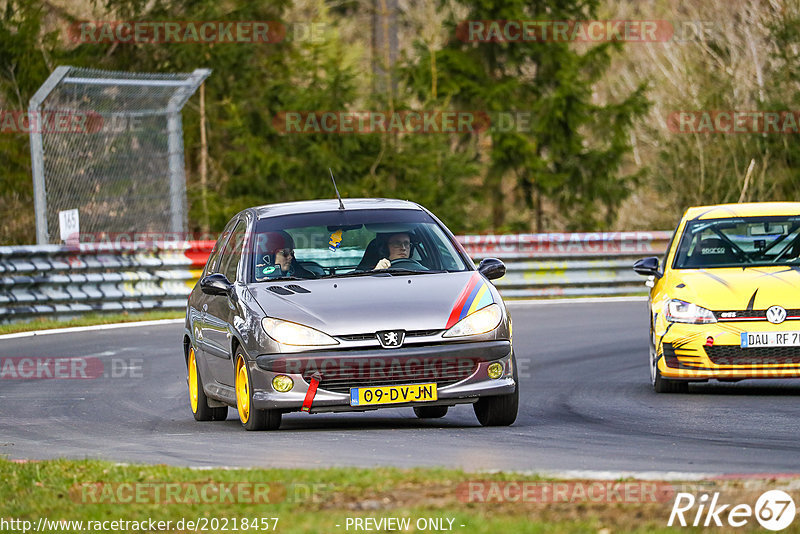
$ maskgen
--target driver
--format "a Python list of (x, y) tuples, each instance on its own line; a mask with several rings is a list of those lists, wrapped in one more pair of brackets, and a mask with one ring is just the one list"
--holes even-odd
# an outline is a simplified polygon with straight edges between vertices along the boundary
[(391, 261), (398, 259), (406, 259), (410, 258), (411, 250), (411, 238), (409, 234), (404, 232), (389, 234), (385, 242), (385, 248), (381, 247), (381, 251), (386, 256), (379, 260), (374, 269), (379, 270), (391, 267)]
[(256, 281), (268, 279), (286, 277), (309, 278), (317, 278), (314, 274), (298, 264), (294, 254), (294, 242), (291, 236), (285, 231), (278, 231), (259, 234), (257, 247), (258, 251), (256, 269)]

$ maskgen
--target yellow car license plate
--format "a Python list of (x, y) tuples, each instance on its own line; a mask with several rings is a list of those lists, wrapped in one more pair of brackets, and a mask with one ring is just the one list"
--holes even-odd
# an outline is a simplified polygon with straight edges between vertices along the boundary
[(350, 406), (356, 406), (399, 403), (414, 402), (428, 402), (437, 400), (437, 383), (427, 383), (425, 384), (420, 384), (389, 386), (369, 387), (351, 388), (351, 392)]

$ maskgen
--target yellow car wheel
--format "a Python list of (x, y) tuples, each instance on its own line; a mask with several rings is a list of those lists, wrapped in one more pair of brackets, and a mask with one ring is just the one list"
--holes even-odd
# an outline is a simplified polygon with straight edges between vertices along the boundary
[(218, 407), (210, 407), (208, 403), (208, 399), (204, 391), (202, 378), (197, 363), (196, 354), (194, 348), (190, 346), (187, 358), (187, 365), (189, 396), (190, 406), (195, 420), (199, 421), (226, 420), (228, 409), (226, 406)]
[(245, 429), (253, 431), (258, 430), (275, 430), (280, 426), (281, 418), (281, 413), (276, 410), (268, 410), (256, 409), (253, 404), (253, 391), (252, 382), (244, 355), (240, 351), (237, 355), (235, 371), (235, 389), (238, 413), (240, 421)]

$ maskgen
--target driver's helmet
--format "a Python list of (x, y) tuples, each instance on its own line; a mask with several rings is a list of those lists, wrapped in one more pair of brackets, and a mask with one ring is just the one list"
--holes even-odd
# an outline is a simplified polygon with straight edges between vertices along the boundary
[(271, 276), (278, 276), (291, 273), (282, 273), (280, 266), (276, 265), (275, 261), (276, 251), (283, 249), (290, 249), (294, 250), (294, 242), (292, 237), (286, 231), (276, 231), (272, 232), (268, 232), (258, 235), (257, 249), (258, 253), (258, 261), (256, 265), (258, 279)]

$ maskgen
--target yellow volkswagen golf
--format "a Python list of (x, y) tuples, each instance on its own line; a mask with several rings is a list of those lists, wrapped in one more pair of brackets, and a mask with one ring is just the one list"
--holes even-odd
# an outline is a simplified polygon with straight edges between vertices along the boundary
[(687, 392), (689, 382), (713, 379), (728, 381), (755, 378), (800, 378), (800, 203), (746, 203), (689, 208), (682, 218), (668, 247), (662, 268), (659, 258), (651, 257), (638, 260), (633, 267), (636, 272), (650, 277), (650, 365), (652, 383), (656, 392)]

